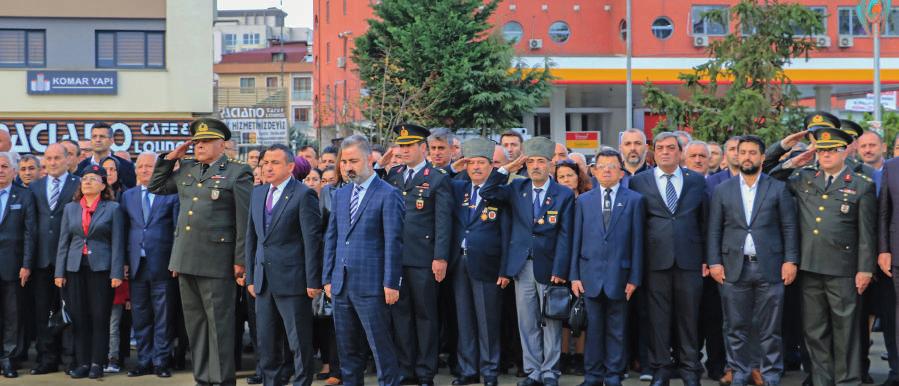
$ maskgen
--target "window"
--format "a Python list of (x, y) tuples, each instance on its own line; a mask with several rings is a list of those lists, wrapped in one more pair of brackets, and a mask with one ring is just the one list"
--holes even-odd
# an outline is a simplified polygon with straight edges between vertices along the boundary
[(568, 24), (562, 21), (557, 21), (552, 24), (549, 29), (549, 36), (551, 40), (557, 43), (565, 43), (569, 39), (571, 33)]
[(286, 58), (286, 54), (282, 52), (275, 52), (277, 53), (272, 53), (272, 62), (284, 62)]
[(729, 18), (725, 15), (725, 20), (717, 20), (705, 14), (711, 11), (726, 10), (727, 6), (693, 6), (691, 14), (692, 26), (692, 32), (696, 35), (725, 35), (728, 31)]
[(327, 42), (326, 45), (326, 63), (330, 63), (330, 42)]
[(255, 91), (255, 78), (249, 77), (245, 77), (247, 78), (240, 78), (240, 88), (241, 93), (254, 93)]
[(899, 9), (891, 9), (889, 14), (885, 21), (883, 35), (886, 36), (899, 36)]
[(326, 0), (325, 5), (325, 21), (326, 23), (330, 23), (330, 0)]
[(164, 32), (150, 31), (97, 31), (96, 36), (96, 67), (101, 68), (163, 68), (165, 64), (165, 51)]
[(515, 44), (520, 41), (523, 34), (523, 29), (521, 24), (514, 21), (510, 21), (504, 25), (502, 30), (502, 34), (505, 40), (510, 43)]
[(303, 108), (294, 108), (294, 121), (299, 122), (309, 122), (309, 115), (310, 109), (305, 107), (301, 107)]
[(657, 38), (663, 40), (668, 38), (672, 35), (673, 31), (673, 26), (672, 22), (669, 18), (665, 17), (659, 17), (653, 21), (651, 28), (652, 34)]
[(343, 0), (343, 15), (346, 16), (347, 14), (347, 0)]
[(840, 7), (838, 10), (838, 19), (839, 33), (840, 35), (863, 36), (867, 36), (864, 26), (859, 21), (856, 16), (854, 8), (846, 7)]
[(237, 38), (236, 34), (223, 34), (222, 38), (223, 40), (223, 51), (226, 53), (230, 53), (235, 51), (237, 43)]
[(41, 30), (0, 30), (0, 67), (43, 67), (46, 65), (45, 58), (45, 31)]
[(244, 33), (243, 36), (243, 44), (246, 45), (258, 45), (260, 41), (260, 35), (257, 33)]
[[(826, 35), (827, 27), (827, 8), (823, 6), (812, 6), (807, 9), (819, 14), (822, 15), (822, 22), (818, 29), (818, 35)], [(794, 27), (793, 35), (803, 36), (807, 36), (811, 35), (810, 31), (805, 31), (798, 27)]]
[(311, 92), (312, 79), (307, 77), (297, 77), (293, 79), (293, 89), (297, 91), (302, 91)]
[(267, 77), (266, 80), (266, 87), (269, 88), (277, 88), (278, 86), (278, 77)]
[(627, 39), (627, 21), (622, 19), (619, 23), (619, 35), (622, 41), (626, 41)]

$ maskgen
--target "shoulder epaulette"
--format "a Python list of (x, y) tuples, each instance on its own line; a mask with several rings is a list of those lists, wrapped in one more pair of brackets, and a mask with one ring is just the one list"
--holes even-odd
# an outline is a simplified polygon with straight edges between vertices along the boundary
[(438, 170), (440, 172), (444, 174), (447, 174), (447, 171), (443, 168), (436, 168), (436, 170)]
[(869, 182), (873, 182), (873, 180), (862, 172), (853, 172), (854, 175), (864, 180)]

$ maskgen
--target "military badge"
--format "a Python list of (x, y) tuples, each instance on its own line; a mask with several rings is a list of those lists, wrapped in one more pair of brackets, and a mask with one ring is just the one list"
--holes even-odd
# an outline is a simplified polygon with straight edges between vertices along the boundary
[(555, 224), (557, 220), (557, 216), (555, 215), (552, 215), (548, 216), (548, 222), (551, 224)]
[(218, 200), (220, 197), (220, 193), (222, 192), (218, 189), (212, 189), (211, 192), (211, 199), (214, 200)]
[(831, 140), (831, 134), (828, 132), (822, 132), (820, 136), (820, 140), (827, 141)]
[(816, 124), (824, 122), (824, 120), (823, 116), (819, 115), (815, 115), (812, 119), (812, 123), (816, 123)]
[(844, 177), (844, 181), (849, 182), (851, 182), (852, 178), (851, 179), (851, 174), (845, 174)]
[(424, 207), (424, 200), (421, 198), (420, 198), (416, 200), (416, 209), (418, 210), (422, 210)]
[(480, 217), (481, 221), (486, 221), (488, 219), (488, 215), (486, 209), (483, 211)]
[(495, 220), (497, 216), (497, 215), (496, 211), (488, 211), (487, 216), (490, 220)]
[(846, 214), (848, 214), (850, 209), (849, 205), (844, 203), (844, 204), (841, 205), (840, 209), (841, 213)]
[(544, 224), (544, 220), (545, 219), (541, 218), (537, 221), (537, 224), (542, 225)]

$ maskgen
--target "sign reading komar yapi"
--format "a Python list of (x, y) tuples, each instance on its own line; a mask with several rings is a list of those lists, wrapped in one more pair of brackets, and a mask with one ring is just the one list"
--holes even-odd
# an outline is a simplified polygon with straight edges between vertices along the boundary
[(77, 94), (90, 95), (117, 95), (117, 72), (113, 71), (28, 71), (26, 88), (29, 95), (73, 95)]
[[(176, 146), (190, 139), (189, 127), (190, 121), (182, 119), (123, 119), (109, 122), (113, 131), (113, 140), (112, 151), (125, 151), (135, 155), (146, 152), (172, 151)], [(77, 141), (90, 139), (90, 132), (94, 122), (98, 120), (44, 119), (14, 119), (2, 118), (0, 122), (0, 130), (9, 130), (13, 144), (12, 151), (22, 154), (28, 153), (37, 154), (44, 153), (48, 145), (71, 139)]]

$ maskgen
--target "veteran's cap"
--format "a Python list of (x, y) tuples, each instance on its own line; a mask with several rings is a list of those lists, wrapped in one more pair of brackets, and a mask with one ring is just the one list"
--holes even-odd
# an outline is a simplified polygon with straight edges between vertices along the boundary
[(533, 157), (537, 156), (545, 158), (550, 161), (553, 157), (556, 144), (548, 138), (542, 137), (534, 137), (523, 142), (523, 148), (522, 153), (527, 157)]
[(401, 124), (394, 127), (393, 130), (397, 135), (395, 142), (398, 145), (409, 145), (424, 141), (430, 135), (430, 131), (428, 129), (418, 125), (412, 124)]
[(225, 123), (219, 120), (211, 118), (201, 118), (191, 122), (189, 129), (193, 140), (205, 140), (222, 139), (226, 141), (231, 138), (231, 132)]
[(473, 138), (466, 141), (462, 144), (462, 149), (463, 157), (468, 158), (482, 157), (492, 161), (496, 143), (488, 139), (477, 137), (479, 138)]

